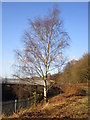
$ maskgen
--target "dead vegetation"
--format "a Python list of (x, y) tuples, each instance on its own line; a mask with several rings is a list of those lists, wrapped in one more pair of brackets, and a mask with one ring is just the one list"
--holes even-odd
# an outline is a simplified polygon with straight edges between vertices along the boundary
[[(88, 118), (88, 96), (86, 94), (85, 90), (79, 88), (75, 85), (70, 86), (68, 85), (63, 86), (65, 87), (61, 86), (64, 92), (64, 93), (58, 95), (49, 99), (49, 102), (43, 105), (42, 103), (37, 104), (37, 106), (33, 106), (28, 109), (24, 110), (21, 110), (19, 113), (15, 114), (11, 115), (13, 116), (9, 116), (9, 118), (14, 118), (12, 119), (17, 118), (18, 120), (29, 119), (37, 119), (46, 118), (48, 119), (53, 118), (57, 119), (58, 118), (63, 118), (68, 119), (75, 118), (80, 119), (78, 118), (83, 118), (84, 120)], [(5, 119), (5, 116), (4, 117)]]
[(60, 86), (64, 93), (65, 93), (66, 97), (68, 96), (68, 97), (76, 95), (74, 96), (85, 96), (86, 95), (86, 91), (85, 90), (80, 88), (80, 87), (75, 84), (71, 84), (69, 85), (68, 84)]

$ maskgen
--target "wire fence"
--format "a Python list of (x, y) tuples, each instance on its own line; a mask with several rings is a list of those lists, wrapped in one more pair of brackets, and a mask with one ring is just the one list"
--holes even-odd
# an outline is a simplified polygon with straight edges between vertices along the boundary
[(18, 100), (9, 101), (3, 102), (2, 103), (2, 112), (3, 114), (8, 116), (14, 114), (12, 113), (20, 112), (18, 111), (22, 108), (25, 108), (30, 107), (33, 103), (34, 105), (35, 100), (33, 96), (32, 98), (23, 99), (18, 101)]

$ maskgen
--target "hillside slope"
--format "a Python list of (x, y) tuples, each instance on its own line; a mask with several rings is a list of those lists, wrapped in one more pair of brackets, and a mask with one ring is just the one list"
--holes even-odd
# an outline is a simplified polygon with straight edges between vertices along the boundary
[(54, 120), (58, 118), (68, 119), (73, 118), (79, 119), (82, 118), (85, 120), (88, 118), (88, 96), (82, 93), (85, 93), (79, 90), (81, 89), (78, 89), (72, 86), (71, 88), (70, 86), (70, 89), (69, 88), (68, 86), (68, 90), (69, 90), (72, 90), (68, 93), (68, 91), (58, 95), (49, 99), (49, 102), (43, 105), (42, 103), (37, 104), (37, 106), (33, 106), (28, 109), (24, 110), (22, 110), (17, 114), (15, 114), (9, 117), (10, 118), (14, 118), (12, 119), (17, 118), (19, 120), (35, 119), (36, 120), (38, 117), (38, 119), (47, 118), (47, 119), (54, 118)]

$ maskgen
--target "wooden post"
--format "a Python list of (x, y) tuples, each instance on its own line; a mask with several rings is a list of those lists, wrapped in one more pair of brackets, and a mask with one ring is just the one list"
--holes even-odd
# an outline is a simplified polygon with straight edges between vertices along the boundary
[(17, 100), (15, 100), (15, 114), (17, 111)]
[(29, 107), (30, 100), (29, 96), (28, 99), (28, 105)]

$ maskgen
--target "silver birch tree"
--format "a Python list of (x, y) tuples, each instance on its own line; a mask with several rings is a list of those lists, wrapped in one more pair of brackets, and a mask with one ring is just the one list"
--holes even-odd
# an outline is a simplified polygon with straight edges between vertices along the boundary
[(17, 72), (18, 73), (17, 76), (22, 79), (23, 78), (31, 78), (33, 79), (37, 77), (41, 78), (44, 84), (44, 99), (46, 102), (47, 98), (47, 74), (52, 70), (57, 69), (63, 64), (65, 59), (64, 58), (64, 50), (69, 44), (69, 40), (70, 38), (68, 34), (64, 29), (63, 24), (63, 22), (59, 15), (60, 13), (58, 9), (59, 8), (54, 7), (51, 12), (48, 12), (48, 13), (45, 17), (41, 19), (40, 17), (34, 19), (34, 21), (33, 22), (30, 18), (29, 21), (29, 27), (25, 32), (23, 38), (24, 48), (20, 51), (21, 50), (16, 50), (16, 53), (18, 61), (18, 68), (19, 68)]

